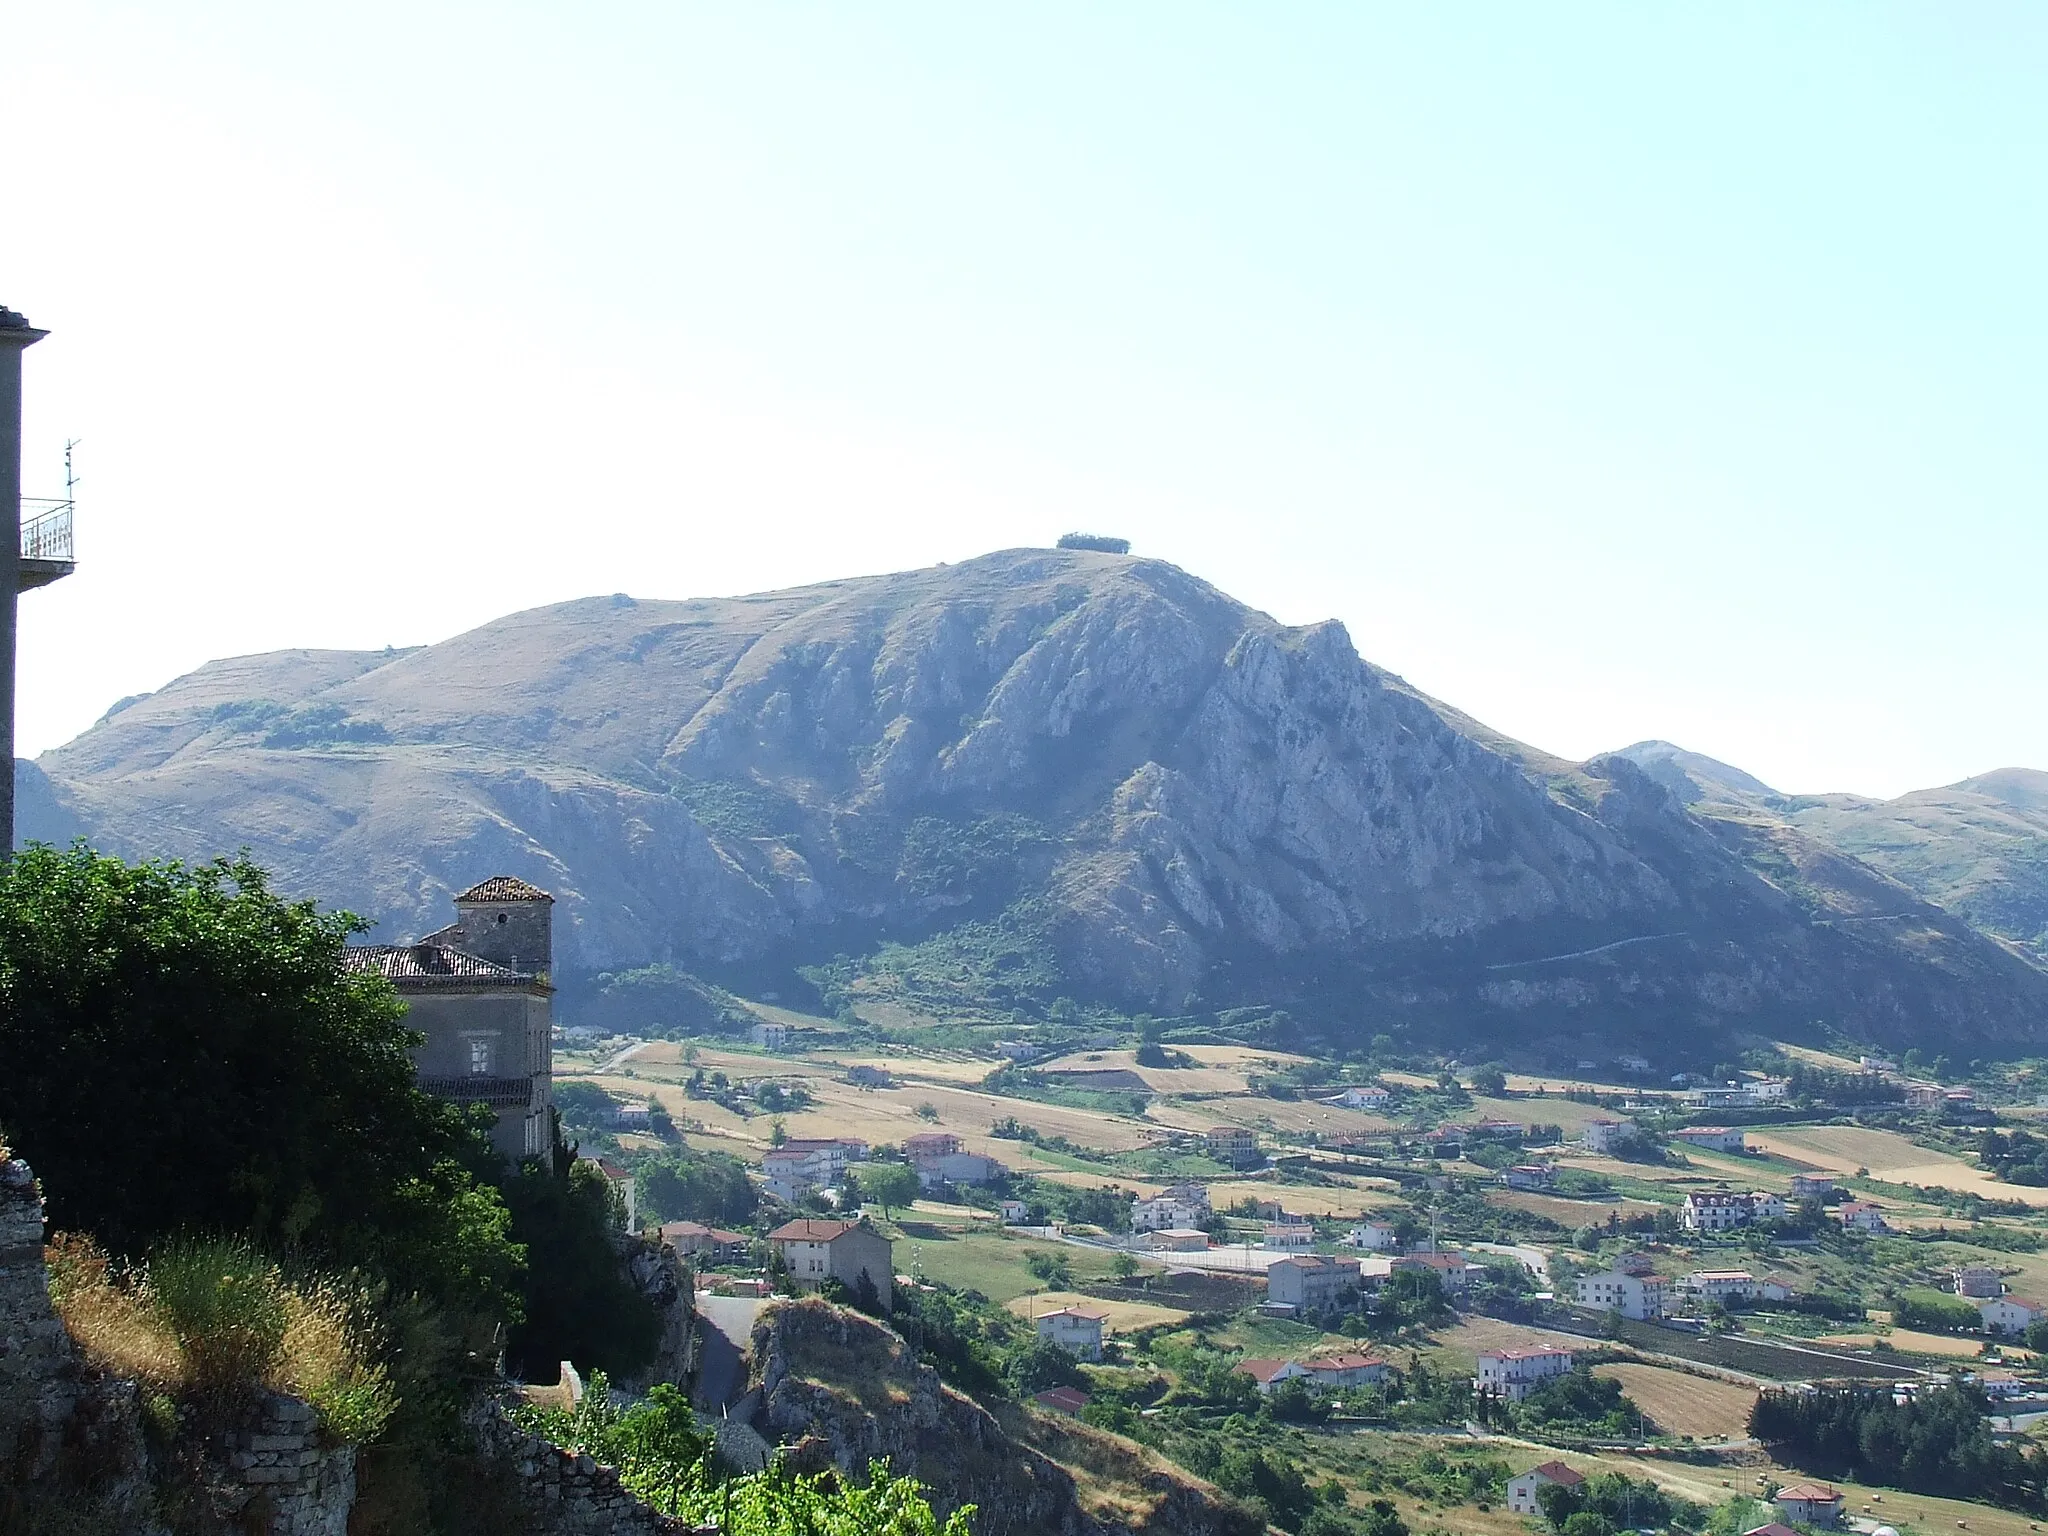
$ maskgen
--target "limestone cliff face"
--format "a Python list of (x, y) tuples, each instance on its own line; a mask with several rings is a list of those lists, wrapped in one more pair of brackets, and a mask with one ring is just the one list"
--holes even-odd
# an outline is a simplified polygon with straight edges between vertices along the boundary
[(51, 824), (73, 817), (115, 852), (208, 856), (246, 846), (294, 887), (363, 911), (391, 938), (422, 930), (478, 870), (506, 868), (557, 893), (557, 968), (566, 977), (657, 962), (721, 972), (825, 958), (1004, 914), (1049, 954), (1060, 989), (1161, 1011), (1248, 1000), (1308, 1007), (1311, 992), (1371, 995), (1390, 1023), (1545, 1019), (1556, 1029), (1599, 1014), (1652, 1026), (1826, 1020), (1878, 1040), (1911, 1028), (1906, 993), (1967, 1035), (2031, 1039), (2048, 1030), (2048, 981), (1927, 907), (1939, 961), (1880, 936), (1814, 933), (1811, 915), (1626, 758), (1558, 765), (1491, 735), (1358, 657), (1340, 625), (1286, 628), (1167, 564), (1085, 551), (1009, 551), (963, 564), (725, 601), (586, 600), (515, 615), (430, 648), (386, 654), (291, 652), (215, 663), (135, 702), (43, 760)]
[(1130, 1443), (1078, 1426), (1044, 1426), (1051, 1433), (1089, 1443), (1065, 1451), (1093, 1474), (1090, 1497), (1084, 1498), (1071, 1471), (1027, 1442), (1036, 1431), (1030, 1410), (1014, 1409), (1016, 1424), (1008, 1427), (987, 1409), (943, 1384), (890, 1328), (859, 1314), (814, 1299), (765, 1308), (752, 1333), (753, 1385), (761, 1396), (757, 1420), (769, 1436), (789, 1446), (798, 1466), (827, 1464), (861, 1475), (877, 1458), (928, 1483), (940, 1514), (972, 1502), (979, 1536), (1106, 1536), (1123, 1531), (1155, 1536), (1261, 1536), (1262, 1522), (1232, 1500)]

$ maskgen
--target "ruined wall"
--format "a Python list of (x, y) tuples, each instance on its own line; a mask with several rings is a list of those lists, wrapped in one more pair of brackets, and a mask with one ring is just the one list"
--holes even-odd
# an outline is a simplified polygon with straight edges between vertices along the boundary
[(43, 1253), (44, 1223), (41, 1196), (31, 1170), (0, 1144), (0, 1511), (15, 1513), (29, 1530), (61, 1508), (66, 1515), (91, 1516), (141, 1536), (158, 1534), (137, 1390), (133, 1383), (107, 1377), (84, 1363), (51, 1305)]
[(506, 1415), (503, 1401), (487, 1398), (468, 1417), (479, 1455), (511, 1475), (526, 1505), (530, 1522), (519, 1536), (690, 1536), (698, 1528), (655, 1512), (624, 1489), (615, 1470), (565, 1450), (517, 1426)]
[(238, 1427), (215, 1450), (209, 1491), (216, 1514), (240, 1530), (257, 1530), (269, 1536), (345, 1536), (356, 1493), (356, 1447), (326, 1444), (319, 1432), (316, 1413), (308, 1403), (281, 1393), (264, 1393), (254, 1402)]

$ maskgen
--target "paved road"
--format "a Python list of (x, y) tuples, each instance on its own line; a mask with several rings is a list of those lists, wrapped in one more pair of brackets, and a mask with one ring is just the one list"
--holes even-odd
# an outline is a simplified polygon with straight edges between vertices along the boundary
[(693, 1397), (694, 1405), (708, 1414), (719, 1415), (743, 1394), (747, 1380), (747, 1353), (755, 1318), (762, 1304), (759, 1298), (698, 1296), (697, 1303), (704, 1325), (700, 1342), (702, 1352)]
[(649, 1047), (653, 1041), (639, 1041), (625, 1048), (602, 1064), (591, 1069), (593, 1075), (602, 1075), (616, 1072), (620, 1066), (633, 1056)]

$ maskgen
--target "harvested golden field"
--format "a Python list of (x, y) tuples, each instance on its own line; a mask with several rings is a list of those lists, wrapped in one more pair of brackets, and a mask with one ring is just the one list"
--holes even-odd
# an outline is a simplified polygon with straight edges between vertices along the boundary
[(1104, 1334), (1127, 1333), (1155, 1325), (1179, 1323), (1191, 1315), (1186, 1311), (1156, 1304), (1094, 1297), (1071, 1291), (1049, 1291), (1013, 1299), (1005, 1305), (1013, 1315), (1028, 1319), (1062, 1307), (1073, 1306), (1108, 1314)]
[(1964, 1358), (1974, 1357), (1980, 1353), (1983, 1340), (1979, 1338), (1931, 1333), (1905, 1328), (1894, 1328), (1882, 1336), (1869, 1331), (1828, 1335), (1815, 1339), (1817, 1344), (1855, 1348), (1868, 1348), (1881, 1338), (1897, 1351), (1920, 1354)]
[(1826, 1171), (1851, 1174), (1866, 1167), (1871, 1178), (1884, 1182), (1977, 1193), (1989, 1198), (2012, 1200), (2048, 1207), (2048, 1188), (2009, 1185), (1957, 1157), (1919, 1146), (1903, 1135), (1881, 1129), (1830, 1127), (1761, 1128), (1751, 1133), (1750, 1141), (1770, 1154)]
[(1256, 1179), (1215, 1179), (1208, 1182), (1212, 1203), (1218, 1210), (1229, 1210), (1245, 1199), (1278, 1201), (1288, 1213), (1318, 1216), (1351, 1216), (1394, 1203), (1393, 1197), (1382, 1189), (1366, 1187), (1362, 1182), (1344, 1181), (1340, 1187), (1330, 1188), (1284, 1184)]
[(1555, 1096), (1511, 1098), (1475, 1097), (1472, 1107), (1458, 1112), (1454, 1119), (1461, 1124), (1484, 1118), (1525, 1125), (1540, 1124), (1561, 1126), (1568, 1138), (1574, 1136), (1591, 1120), (1624, 1118), (1620, 1112)]
[(1594, 1374), (1620, 1381), (1625, 1394), (1665, 1433), (1705, 1439), (1741, 1438), (1747, 1435), (1748, 1414), (1758, 1395), (1757, 1390), (1730, 1382), (1691, 1375), (1678, 1370), (1650, 1364), (1618, 1363), (1596, 1366)]
[(1638, 1214), (1654, 1213), (1659, 1207), (1654, 1203), (1626, 1197), (1612, 1200), (1578, 1200), (1532, 1192), (1492, 1190), (1484, 1197), (1488, 1203), (1505, 1208), (1518, 1209), (1542, 1216), (1568, 1227), (1580, 1227), (1593, 1222), (1604, 1222), (1611, 1212), (1625, 1219)]

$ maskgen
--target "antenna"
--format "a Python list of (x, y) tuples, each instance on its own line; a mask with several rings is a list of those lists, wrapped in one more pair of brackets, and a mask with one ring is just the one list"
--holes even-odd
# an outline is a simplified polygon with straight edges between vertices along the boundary
[(66, 439), (64, 451), (66, 502), (71, 504), (75, 499), (75, 486), (78, 482), (73, 469), (73, 450), (82, 440)]

